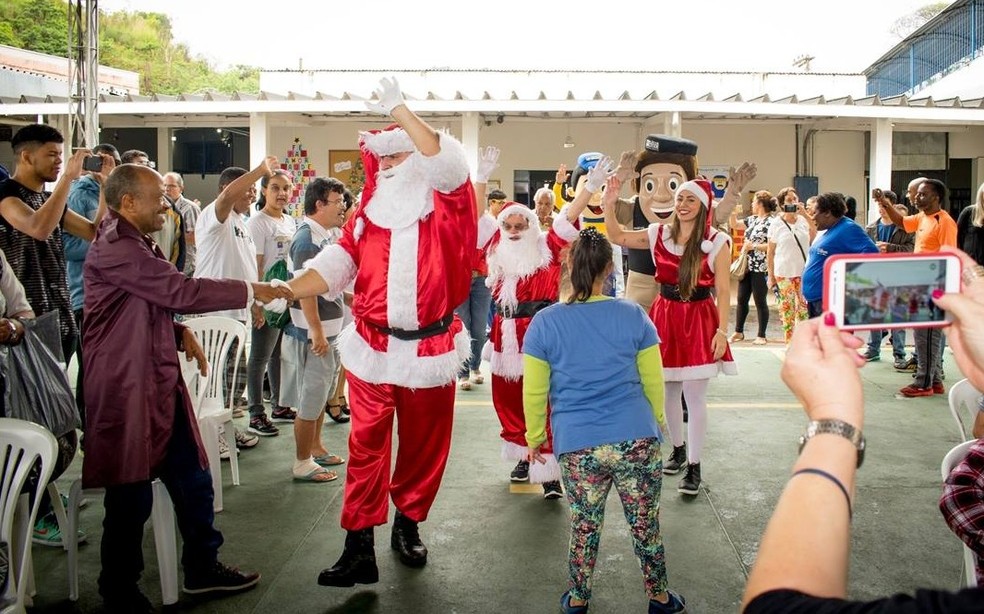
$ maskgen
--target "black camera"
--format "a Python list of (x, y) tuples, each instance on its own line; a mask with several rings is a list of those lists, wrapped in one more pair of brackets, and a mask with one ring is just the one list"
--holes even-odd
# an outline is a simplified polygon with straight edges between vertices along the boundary
[(91, 172), (101, 172), (103, 164), (103, 160), (101, 156), (97, 155), (87, 156), (83, 163), (83, 170)]
[(783, 205), (783, 211), (786, 213), (796, 213), (798, 210), (798, 205), (794, 203), (788, 203)]

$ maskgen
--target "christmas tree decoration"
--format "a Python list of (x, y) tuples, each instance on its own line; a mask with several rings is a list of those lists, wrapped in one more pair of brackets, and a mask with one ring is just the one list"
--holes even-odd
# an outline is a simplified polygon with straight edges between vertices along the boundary
[(303, 217), (303, 196), (307, 186), (317, 175), (315, 170), (308, 157), (308, 152), (301, 143), (299, 137), (295, 137), (292, 145), (288, 150), (285, 162), (281, 163), (281, 168), (291, 175), (293, 187), (287, 209), (288, 213), (295, 218)]

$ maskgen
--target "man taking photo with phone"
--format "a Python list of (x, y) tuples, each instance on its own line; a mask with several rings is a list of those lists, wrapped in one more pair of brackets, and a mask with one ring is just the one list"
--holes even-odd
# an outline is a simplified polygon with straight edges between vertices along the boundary
[[(914, 201), (917, 211), (916, 215), (904, 216), (892, 206), (891, 202), (880, 189), (873, 190), (872, 196), (879, 206), (881, 215), (908, 232), (915, 233), (914, 253), (937, 253), (943, 245), (957, 247), (957, 223), (942, 207), (946, 197), (946, 187), (940, 180), (926, 179), (917, 188)], [(900, 389), (899, 395), (907, 398), (929, 396), (946, 393), (942, 381), (942, 331), (936, 328), (916, 328), (914, 333), (917, 368), (914, 382)]]

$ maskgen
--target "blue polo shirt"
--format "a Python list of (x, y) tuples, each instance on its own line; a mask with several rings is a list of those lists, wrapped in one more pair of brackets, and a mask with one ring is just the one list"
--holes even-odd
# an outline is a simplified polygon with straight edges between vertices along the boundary
[(802, 279), (802, 290), (804, 298), (810, 302), (821, 301), (823, 296), (823, 275), (826, 259), (830, 256), (837, 254), (879, 253), (877, 247), (861, 226), (845, 216), (832, 226), (811, 245)]

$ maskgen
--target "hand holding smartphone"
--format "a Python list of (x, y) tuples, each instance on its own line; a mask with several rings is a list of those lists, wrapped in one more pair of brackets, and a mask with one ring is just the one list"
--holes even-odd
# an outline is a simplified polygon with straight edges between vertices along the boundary
[(103, 164), (103, 158), (99, 155), (92, 155), (86, 157), (83, 163), (83, 170), (89, 172), (101, 172)]
[(947, 314), (937, 307), (932, 298), (933, 292), (938, 289), (946, 293), (959, 292), (962, 266), (957, 255), (944, 253), (847, 254), (831, 256), (825, 264), (824, 279), (824, 310), (834, 314), (836, 326), (845, 330), (856, 331), (878, 329), (921, 328), (942, 327), (948, 325)]

